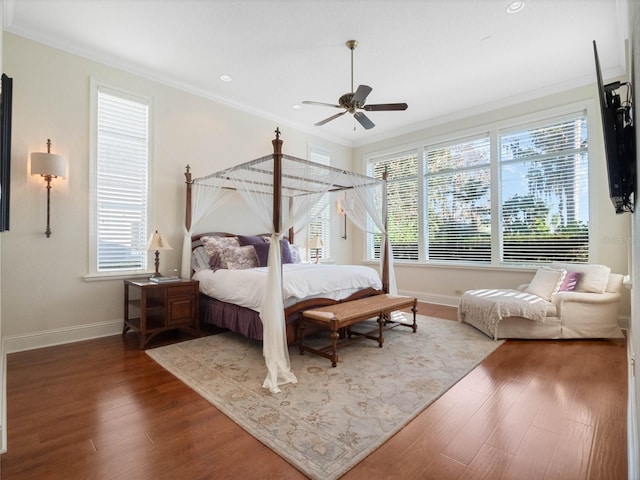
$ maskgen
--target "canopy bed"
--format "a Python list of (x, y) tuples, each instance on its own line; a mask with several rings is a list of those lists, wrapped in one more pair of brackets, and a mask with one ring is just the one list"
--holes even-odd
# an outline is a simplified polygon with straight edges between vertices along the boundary
[[(193, 275), (201, 284), (201, 310), (204, 321), (217, 324), (263, 341), (263, 352), (268, 373), (262, 386), (277, 394), (280, 385), (298, 381), (290, 368), (287, 344), (295, 338), (295, 321), (303, 310), (382, 293), (396, 294), (392, 252), (386, 233), (386, 181), (334, 168), (283, 154), (280, 133), (277, 129), (272, 154), (193, 180), (188, 165), (186, 173), (186, 213), (181, 276), (187, 278), (192, 276), (192, 259), (197, 261), (197, 248), (205, 248), (211, 268), (202, 268)], [(351, 208), (349, 218), (358, 227), (368, 232), (381, 234), (381, 274), (372, 279), (365, 266), (291, 264), (289, 246), (294, 240), (294, 231), (303, 228), (311, 221), (308, 212), (326, 193), (350, 191)], [(224, 233), (195, 233), (206, 216), (220, 208), (228, 199), (232, 191), (238, 193), (261, 223), (258, 228), (269, 234), (249, 237)], [(327, 287), (327, 279), (342, 280), (333, 288)], [(250, 276), (260, 287), (247, 287)], [(314, 287), (300, 289), (299, 284), (314, 283)], [(239, 268), (221, 268), (220, 262), (225, 263)], [(249, 264), (249, 252), (254, 253), (250, 260), (259, 264)], [(258, 291), (257, 297), (247, 293)], [(220, 281), (212, 285), (214, 277)], [(344, 282), (345, 278), (358, 280)], [(278, 244), (282, 248), (269, 248)], [(288, 229), (288, 237), (282, 235)], [(228, 296), (222, 293), (226, 287)]]

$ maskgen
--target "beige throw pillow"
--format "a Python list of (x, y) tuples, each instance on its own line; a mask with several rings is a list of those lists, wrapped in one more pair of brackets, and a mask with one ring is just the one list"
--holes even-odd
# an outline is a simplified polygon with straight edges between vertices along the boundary
[(553, 269), (545, 267), (538, 269), (532, 281), (525, 290), (525, 292), (538, 296), (548, 301), (551, 301), (551, 296), (557, 292), (566, 274), (566, 270), (562, 269)]

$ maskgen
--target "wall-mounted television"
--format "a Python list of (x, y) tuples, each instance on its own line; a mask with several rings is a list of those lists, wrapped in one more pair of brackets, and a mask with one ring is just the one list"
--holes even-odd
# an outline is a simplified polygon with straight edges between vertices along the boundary
[(0, 92), (0, 232), (9, 230), (10, 208), (10, 188), (11, 166), (11, 139), (12, 97), (13, 79), (2, 73), (1, 79)]
[[(615, 209), (616, 213), (633, 212), (635, 201), (636, 177), (636, 153), (635, 132), (633, 120), (633, 108), (632, 87), (630, 83), (613, 82), (605, 85), (603, 81), (595, 39), (593, 43), (600, 108), (602, 120), (610, 197)], [(626, 96), (620, 97), (625, 92)]]

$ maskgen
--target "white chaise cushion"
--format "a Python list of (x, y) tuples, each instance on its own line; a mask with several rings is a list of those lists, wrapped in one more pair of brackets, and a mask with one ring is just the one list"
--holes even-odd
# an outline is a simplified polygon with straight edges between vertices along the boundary
[(525, 290), (526, 293), (532, 294), (542, 298), (548, 301), (550, 301), (552, 295), (557, 293), (566, 273), (566, 270), (543, 267), (538, 269), (534, 277)]
[(604, 293), (607, 287), (611, 270), (608, 266), (596, 264), (576, 264), (554, 263), (550, 267), (557, 269), (559, 268), (582, 273), (582, 275), (576, 285), (574, 290), (578, 292), (600, 293)]

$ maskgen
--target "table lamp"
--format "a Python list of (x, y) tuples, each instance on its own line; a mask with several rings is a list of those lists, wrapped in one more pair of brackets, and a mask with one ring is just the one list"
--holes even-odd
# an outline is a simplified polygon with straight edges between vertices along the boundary
[(314, 236), (311, 240), (309, 246), (310, 249), (315, 250), (315, 257), (316, 261), (315, 263), (317, 264), (319, 260), (319, 250), (323, 248), (323, 242), (322, 238), (318, 236)]
[(162, 277), (162, 274), (159, 273), (159, 252), (162, 250), (172, 250), (172, 248), (161, 233), (160, 235), (156, 229), (149, 239), (147, 246), (147, 251), (155, 251), (155, 272), (150, 278)]

